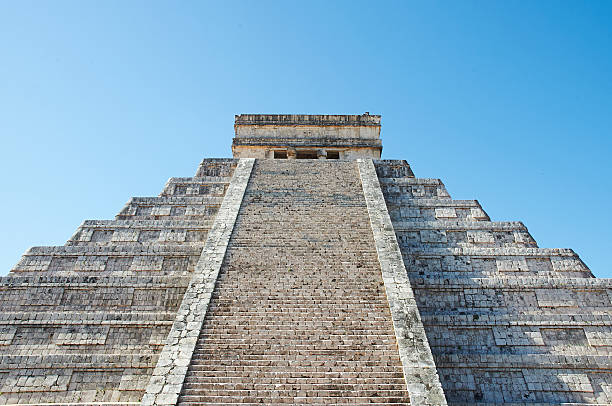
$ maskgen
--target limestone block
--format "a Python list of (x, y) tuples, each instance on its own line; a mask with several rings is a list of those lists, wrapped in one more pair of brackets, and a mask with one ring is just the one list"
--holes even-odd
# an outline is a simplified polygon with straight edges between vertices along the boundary
[(139, 233), (141, 232), (138, 230), (125, 229), (121, 230), (118, 230), (113, 233), (111, 241), (116, 242), (133, 242), (138, 241)]
[(160, 239), (161, 231), (162, 230), (140, 230), (138, 237), (138, 242), (147, 243), (151, 243), (156, 242)]
[(59, 329), (54, 333), (52, 341), (57, 345), (101, 345), (105, 343), (109, 328), (108, 326), (82, 325), (84, 326), (69, 326)]
[(538, 306), (543, 307), (573, 307), (577, 306), (577, 301), (574, 292), (567, 289), (556, 288), (556, 289), (535, 289), (537, 300)]
[(154, 271), (161, 271), (164, 258), (163, 256), (135, 256), (130, 266), (129, 271), (143, 271), (147, 270)]
[(496, 259), (497, 268), (499, 272), (528, 272), (529, 270), (525, 257), (502, 257)]
[(52, 259), (51, 255), (39, 256), (41, 255), (32, 256), (28, 255), (24, 255), (13, 269), (14, 271), (33, 272), (40, 271), (42, 272), (47, 271), (51, 263)]
[(536, 328), (527, 328), (507, 326), (493, 327), (493, 332), (496, 345), (501, 346), (544, 346), (545, 344), (540, 330)]
[(583, 328), (579, 327), (572, 327), (560, 326), (557, 328), (539, 328), (545, 343), (549, 346), (560, 347), (572, 346), (585, 347), (587, 344), (587, 337)]
[(436, 187), (436, 195), (441, 198), (449, 198), (451, 197), (444, 185), (441, 185), (441, 184)]
[(471, 208), (469, 217), (476, 220), (488, 220), (489, 218), (487, 214), (480, 208)]
[(586, 326), (582, 329), (584, 329), (585, 334), (588, 341), (588, 344), (594, 347), (605, 346), (612, 346), (612, 326)]
[(105, 272), (127, 272), (130, 270), (134, 257), (132, 256), (116, 256), (118, 257), (113, 256), (108, 258), (106, 265)]
[(78, 258), (78, 256), (53, 256), (47, 270), (53, 272), (68, 271), (73, 271)]
[(421, 242), (426, 243), (446, 243), (447, 241), (446, 233), (442, 230), (421, 230), (420, 233), (421, 238)]
[(424, 197), (426, 196), (425, 187), (422, 185), (413, 185), (411, 188), (411, 192), (413, 197)]
[(466, 306), (471, 308), (488, 307), (500, 307), (504, 306), (505, 302), (503, 293), (492, 289), (465, 289), (464, 294)]
[(184, 242), (186, 239), (186, 231), (184, 230), (177, 230), (172, 229), (168, 230), (162, 230), (160, 234), (159, 240), (165, 242)]
[(17, 328), (12, 326), (0, 326), (0, 346), (3, 346), (10, 345), (17, 330)]
[(74, 271), (93, 272), (100, 272), (105, 270), (107, 261), (108, 261), (108, 256), (87, 256), (83, 255), (78, 257), (75, 264), (73, 268)]
[(531, 246), (535, 246), (536, 244), (535, 240), (533, 238), (529, 232), (522, 230), (518, 230), (513, 232), (514, 240), (516, 243)]
[(435, 211), (435, 217), (438, 219), (452, 218), (456, 218), (457, 216), (457, 212), (456, 214), (455, 208), (443, 207), (441, 208), (436, 208)]
[(71, 240), (85, 242), (91, 241), (93, 234), (95, 230), (90, 228), (86, 228), (80, 227), (79, 228), (75, 234), (69, 239)]
[(495, 242), (495, 240), (492, 233), (486, 231), (482, 231), (468, 230), (467, 233), (467, 238), (468, 242), (475, 244), (490, 244)]
[(150, 215), (155, 216), (170, 216), (171, 212), (171, 206), (156, 206), (151, 209)]
[(461, 272), (468, 272), (472, 270), (472, 262), (471, 258), (467, 256), (462, 256), (446, 255), (442, 257), (442, 269), (450, 271)]
[(553, 272), (552, 264), (550, 258), (526, 258), (527, 266), (530, 272), (535, 273), (549, 273)]
[(419, 218), (421, 215), (420, 211), (418, 208), (410, 207), (400, 207), (399, 212), (400, 210), (400, 217), (403, 218)]
[(535, 399), (534, 394), (530, 392), (529, 384), (524, 380), (520, 371), (512, 370), (486, 370), (475, 371), (475, 385), (477, 389), (474, 394), (476, 400), (491, 404), (516, 403), (526, 401), (532, 403)]
[(559, 381), (563, 383), (560, 389), (565, 391), (576, 392), (588, 392), (592, 393), (593, 389), (590, 380), (586, 374), (576, 373), (560, 373), (555, 376)]
[(562, 257), (554, 256), (550, 258), (553, 269), (558, 272), (566, 272), (579, 271), (577, 272), (587, 271), (588, 269), (580, 259), (576, 257)]
[(95, 242), (107, 242), (112, 241), (112, 238), (114, 234), (114, 230), (93, 230), (90, 241)]

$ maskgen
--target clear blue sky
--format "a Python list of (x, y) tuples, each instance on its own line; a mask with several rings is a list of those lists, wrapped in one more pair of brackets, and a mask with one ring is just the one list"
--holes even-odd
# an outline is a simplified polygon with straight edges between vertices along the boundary
[(611, 243), (612, 113), (612, 1), (577, 1), (269, 2), (39, 1), (0, 1), (0, 120), (2, 185), (0, 251), (0, 274), (7, 273), (27, 248), (34, 245), (62, 245), (84, 219), (113, 218), (131, 196), (157, 196), (169, 176), (192, 176), (202, 157), (230, 157), (234, 113), (383, 114), (383, 157), (407, 159), (418, 177), (442, 178), (454, 199), (478, 199), (493, 220), (522, 220), (542, 247), (573, 247), (598, 277), (612, 277)]

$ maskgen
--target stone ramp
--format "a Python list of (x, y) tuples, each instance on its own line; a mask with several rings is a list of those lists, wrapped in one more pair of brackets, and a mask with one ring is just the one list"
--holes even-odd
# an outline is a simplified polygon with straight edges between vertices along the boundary
[(258, 160), (255, 165), (184, 384), (179, 405), (207, 404), (410, 404), (406, 388), (389, 309), (356, 162)]

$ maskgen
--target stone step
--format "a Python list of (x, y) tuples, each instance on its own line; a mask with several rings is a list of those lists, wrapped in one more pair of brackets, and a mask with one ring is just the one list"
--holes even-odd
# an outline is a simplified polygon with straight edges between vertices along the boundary
[(609, 369), (612, 361), (612, 355), (607, 354), (601, 355), (579, 354), (492, 354), (481, 354), (476, 357), (472, 354), (434, 355), (437, 368), (446, 368), (450, 367), (459, 368), (492, 369), (506, 368), (521, 369), (519, 368), (558, 369), (571, 368), (580, 369), (582, 373), (591, 372), (595, 372)]
[(612, 279), (553, 277), (523, 276), (520, 278), (505, 278), (501, 277), (485, 278), (415, 278), (413, 289), (436, 289), (443, 288), (446, 290), (463, 290), (472, 288), (474, 290), (465, 292), (468, 294), (477, 294), (479, 290), (491, 289), (512, 290), (543, 289), (554, 289), (558, 290), (559, 295), (563, 295), (563, 289), (586, 291), (605, 291), (612, 288)]
[[(298, 385), (310, 392), (329, 392), (344, 392), (363, 391), (362, 394), (366, 395), (368, 391), (380, 391), (379, 395), (385, 394), (389, 396), (391, 392), (402, 391), (403, 382), (399, 380), (399, 384), (365, 383), (356, 383), (323, 382), (319, 383), (313, 382), (300, 382), (292, 381), (284, 382), (279, 381), (267, 383), (243, 383), (233, 382), (219, 383), (197, 382), (186, 382), (183, 388), (192, 391), (193, 395), (200, 394), (211, 394), (216, 391), (239, 392), (245, 391), (260, 392), (265, 392), (274, 391), (276, 385), (281, 384)], [(286, 392), (290, 392), (295, 389), (287, 389)]]
[(175, 246), (163, 245), (154, 245), (148, 246), (140, 245), (111, 247), (107, 246), (85, 246), (81, 247), (67, 246), (37, 246), (29, 248), (24, 255), (70, 256), (87, 255), (98, 255), (107, 256), (112, 254), (123, 255), (132, 255), (136, 254), (141, 255), (177, 254), (196, 255), (200, 254), (201, 248), (184, 244), (176, 244)]
[(93, 286), (100, 287), (130, 287), (134, 288), (141, 287), (151, 287), (180, 286), (187, 285), (191, 278), (187, 276), (185, 277), (146, 275), (110, 276), (97, 276), (79, 275), (61, 276), (48, 274), (44, 275), (11, 275), (0, 277), (0, 289), (27, 287), (39, 287), (43, 288), (56, 286), (65, 287), (77, 287), (84, 288)]
[(67, 245), (120, 244), (130, 243), (155, 244), (190, 242), (205, 242), (208, 231), (212, 225), (212, 221), (184, 220), (117, 220), (95, 221), (88, 220), (81, 225), (67, 243)]
[(523, 222), (513, 221), (481, 221), (477, 222), (458, 219), (445, 219), (425, 221), (417, 217), (394, 221), (393, 226), (396, 232), (401, 231), (437, 230), (468, 231), (484, 230), (485, 231), (498, 231), (502, 232), (509, 231), (528, 231)]
[(170, 178), (165, 185), (160, 197), (165, 196), (215, 196), (220, 197), (224, 196), (229, 186), (229, 182), (230, 178), (214, 177), (203, 177), (199, 178)]
[(144, 220), (161, 219), (183, 219), (212, 218), (217, 212), (223, 200), (223, 197), (209, 196), (162, 196), (160, 197), (134, 197), (129, 200), (124, 207), (116, 217), (117, 220), (136, 219)]
[(9, 370), (21, 369), (26, 365), (31, 366), (35, 366), (41, 370), (48, 368), (61, 369), (82, 368), (89, 364), (96, 365), (96, 368), (103, 369), (130, 368), (151, 368), (155, 366), (156, 359), (150, 355), (128, 354), (57, 354), (35, 355), (0, 355), (0, 370), (11, 371)]
[(81, 313), (111, 311), (129, 307), (132, 312), (168, 312), (175, 308), (179, 305), (186, 287), (191, 277), (169, 276), (157, 277), (152, 276), (142, 277), (102, 277), (80, 276), (53, 276), (11, 276), (0, 278), (0, 299), (3, 303), (3, 312), (17, 312), (23, 310), (31, 311), (34, 305), (37, 312), (46, 317), (49, 311), (53, 314), (77, 311)]
[(271, 388), (264, 390), (257, 391), (253, 390), (235, 390), (213, 391), (199, 391), (189, 387), (189, 395), (182, 395), (179, 405), (185, 402), (217, 402), (221, 400), (234, 403), (234, 401), (247, 402), (274, 403), (288, 401), (299, 403), (301, 399), (307, 402), (321, 402), (329, 404), (354, 404), (355, 402), (386, 401), (391, 401), (395, 403), (404, 401), (410, 403), (410, 399), (406, 394), (406, 390), (363, 390), (359, 391), (343, 390), (323, 390), (291, 389), (283, 390)]
[(156, 207), (165, 206), (189, 206), (206, 205), (217, 206), (221, 204), (223, 200), (223, 196), (147, 196), (143, 197), (132, 197), (125, 205), (146, 206), (152, 206)]
[(213, 225), (213, 221), (163, 219), (161, 220), (85, 220), (81, 226), (95, 229), (100, 228), (104, 229), (108, 228), (115, 229), (121, 229), (125, 228), (130, 229), (144, 229), (155, 228), (164, 229), (168, 228), (181, 229), (196, 229), (203, 228), (208, 229)]
[[(273, 399), (273, 403), (266, 403), (269, 404), (307, 404), (313, 406), (318, 406), (331, 404), (335, 404), (337, 403), (335, 399), (330, 399), (328, 403), (320, 403), (308, 398), (288, 397), (290, 398)], [(242, 401), (233, 401), (223, 402), (219, 401), (213, 402), (181, 401), (178, 405), (189, 406), (197, 406), (201, 405), (212, 406), (218, 406), (232, 404), (237, 404), (255, 406), (261, 406), (262, 402), (254, 403), (247, 402), (240, 400)], [(360, 403), (357, 401), (349, 404), (356, 406), (366, 406), (409, 405), (409, 401), (403, 402), (394, 402), (381, 399), (381, 403), (375, 403), (367, 399), (367, 403)], [(325, 402), (325, 400), (321, 400), (320, 402)], [(302, 403), (295, 403), (300, 402)]]
[(356, 383), (361, 382), (369, 382), (377, 380), (382, 380), (386, 382), (394, 382), (399, 383), (403, 381), (403, 371), (395, 369), (391, 371), (337, 371), (333, 372), (327, 371), (314, 371), (309, 369), (306, 375), (304, 368), (290, 370), (272, 369), (247, 368), (235, 371), (227, 370), (209, 371), (206, 367), (194, 365), (187, 374), (187, 378), (190, 382), (200, 380), (208, 382), (220, 381), (223, 382), (230, 380), (237, 382), (247, 382), (252, 383), (255, 376), (263, 382), (280, 380), (312, 382), (323, 381), (327, 382), (339, 380)]
[(248, 396), (226, 397), (227, 396), (207, 397), (191, 397), (183, 396), (178, 404), (181, 405), (214, 405), (237, 404), (250, 405), (273, 404), (289, 404), (293, 405), (297, 404), (320, 405), (340, 404), (361, 405), (366, 405), (370, 406), (377, 405), (410, 405), (410, 400), (407, 396), (403, 397), (395, 397), (389, 398), (381, 397), (376, 399), (360, 397), (302, 397), (298, 396), (276, 397), (278, 396), (261, 398)]
[[(481, 247), (477, 246), (467, 247), (450, 247), (444, 248), (438, 247), (436, 248), (424, 246), (415, 248), (411, 248), (402, 252), (404, 258), (419, 257), (446, 257), (450, 256), (461, 257), (466, 257), (489, 258), (502, 261), (508, 257), (514, 257), (519, 256), (541, 258), (549, 258), (554, 257), (559, 260), (572, 260), (574, 263), (579, 257), (573, 250), (565, 248), (550, 248), (528, 247)], [(587, 268), (583, 263), (582, 267)]]
[[(393, 403), (392, 394), (406, 404), (408, 398), (389, 310), (358, 171), (355, 162), (341, 161), (332, 163), (257, 161), (252, 174), (208, 311), (189, 366), (187, 378), (179, 403), (196, 400), (204, 402), (223, 403), (260, 401), (265, 404), (284, 402), (290, 404)], [(342, 390), (326, 390), (333, 376), (342, 377)], [(316, 379), (325, 379), (318, 387)]]
[(208, 176), (223, 177), (231, 177), (238, 163), (238, 159), (226, 158), (205, 158), (199, 165), (195, 177), (204, 177)]
[(387, 202), (387, 206), (390, 217), (393, 222), (400, 221), (411, 221), (416, 218), (420, 221), (452, 220), (470, 221), (474, 222), (483, 221), (490, 221), (489, 217), (479, 205), (477, 201), (439, 200), (437, 205), (435, 202), (424, 199), (412, 199), (408, 204), (405, 202)]
[(449, 314), (445, 315), (433, 314), (426, 314), (422, 315), (423, 323), (429, 326), (472, 326), (476, 327), (487, 326), (498, 326), (501, 328), (506, 328), (522, 326), (540, 326), (544, 327), (557, 326), (560, 328), (567, 326), (591, 326), (595, 328), (599, 326), (610, 326), (612, 323), (612, 314), (608, 313), (600, 314), (583, 314), (579, 315), (565, 314), (522, 314), (517, 318), (515, 312), (496, 312), (491, 314), (482, 314), (475, 318), (473, 314)]
[(145, 271), (171, 272), (176, 274), (192, 272), (196, 264), (202, 249), (202, 244), (168, 243), (170, 244), (148, 245), (141, 244), (135, 245), (103, 245), (40, 247), (31, 247), (23, 256), (11, 272), (16, 273), (31, 273), (46, 272), (70, 275), (81, 272), (97, 274), (99, 273), (123, 275)]
[[(319, 406), (338, 403), (332, 398), (326, 403), (321, 403), (319, 402), (325, 402), (325, 399), (318, 402), (308, 398), (287, 397), (289, 398), (273, 399), (272, 403), (268, 402), (267, 404), (307, 404), (313, 406)], [(241, 401), (237, 401), (219, 402), (221, 401), (211, 402), (181, 401), (178, 405), (189, 406), (197, 406), (201, 405), (214, 406), (218, 406), (232, 404), (236, 404), (256, 406), (261, 406), (261, 402), (257, 403), (253, 403)], [(349, 404), (356, 406), (363, 406), (410, 405), (409, 401), (403, 402), (395, 402), (383, 399), (380, 399), (382, 403), (378, 402), (372, 402), (368, 398), (365, 403), (359, 403), (359, 400)]]
[(402, 207), (428, 209), (426, 208), (440, 209), (437, 213), (437, 217), (440, 219), (452, 219), (458, 217), (452, 215), (452, 209), (478, 209), (483, 210), (477, 200), (465, 200), (443, 199), (429, 198), (425, 197), (421, 198), (401, 199), (396, 203), (391, 195), (389, 200), (385, 199), (390, 211), (396, 208)]
[(383, 190), (387, 187), (395, 185), (400, 186), (407, 185), (414, 186), (412, 185), (433, 186), (437, 186), (444, 185), (441, 179), (435, 178), (412, 178), (408, 177), (398, 178), (383, 178), (379, 177), (379, 181), (380, 185)]
[(392, 179), (405, 178), (414, 178), (414, 174), (411, 169), (409, 164), (404, 160), (373, 160), (375, 169), (379, 179), (394, 178)]

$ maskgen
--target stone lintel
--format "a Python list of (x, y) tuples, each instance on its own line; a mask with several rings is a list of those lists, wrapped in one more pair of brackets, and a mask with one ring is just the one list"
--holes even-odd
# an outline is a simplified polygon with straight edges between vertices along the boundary
[(358, 159), (358, 165), (376, 248), (381, 268), (386, 293), (390, 308), (401, 361), (403, 366), (404, 376), (411, 400), (411, 405), (442, 406), (448, 405), (441, 385), (428, 341), (399, 247), (373, 162), (369, 159)]
[(362, 115), (317, 115), (295, 114), (241, 114), (235, 116), (235, 126), (242, 125), (262, 125), (293, 126), (297, 125), (316, 126), (381, 126), (381, 115), (372, 115), (366, 113)]
[(191, 280), (185, 293), (176, 317), (149, 382), (142, 400), (142, 405), (158, 405), (169, 406), (177, 403), (183, 384), (204, 320), (215, 285), (244, 195), (254, 163), (255, 159), (240, 159), (233, 176), (226, 194), (212, 226)]
[(346, 138), (301, 138), (261, 137), (259, 138), (234, 138), (231, 146), (267, 146), (275, 148), (283, 148), (290, 147), (310, 149), (319, 148), (375, 148), (382, 149), (382, 143), (380, 139)]

